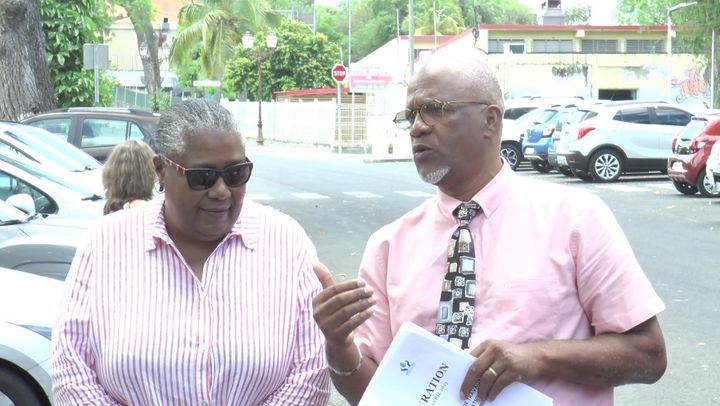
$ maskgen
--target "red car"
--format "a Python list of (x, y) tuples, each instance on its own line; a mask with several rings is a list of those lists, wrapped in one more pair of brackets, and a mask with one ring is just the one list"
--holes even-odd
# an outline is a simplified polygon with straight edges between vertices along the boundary
[(672, 145), (672, 153), (668, 159), (667, 172), (675, 187), (679, 192), (689, 195), (695, 194), (699, 191), (702, 196), (709, 197), (720, 197), (720, 190), (716, 190), (713, 184), (707, 182), (705, 174), (706, 162), (714, 143), (720, 140), (720, 113), (693, 116), (691, 120), (673, 140)]

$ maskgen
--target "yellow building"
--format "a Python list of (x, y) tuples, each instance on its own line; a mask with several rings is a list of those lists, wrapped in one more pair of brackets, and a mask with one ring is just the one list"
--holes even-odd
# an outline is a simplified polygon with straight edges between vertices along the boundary
[[(672, 63), (668, 62), (667, 45), (667, 26), (661, 26), (521, 25), (479, 25), (475, 36), (472, 29), (453, 37), (438, 37), (436, 48), (434, 36), (416, 37), (416, 49), (434, 50), (439, 53), (476, 51), (487, 54), (488, 62), (496, 67), (498, 76), (507, 99), (530, 95), (550, 95), (555, 96), (580, 95), (588, 98), (622, 100), (630, 99), (645, 100), (670, 100), (674, 103), (699, 107), (710, 101), (710, 85), (704, 80), (705, 62), (693, 55), (674, 38), (673, 43)], [(395, 75), (396, 83), (406, 82), (409, 75), (407, 36), (389, 42), (363, 59), (359, 63), (375, 65), (384, 63)], [(423, 51), (415, 51), (418, 58), (414, 63), (421, 64)], [(673, 76), (667, 75), (670, 68)]]

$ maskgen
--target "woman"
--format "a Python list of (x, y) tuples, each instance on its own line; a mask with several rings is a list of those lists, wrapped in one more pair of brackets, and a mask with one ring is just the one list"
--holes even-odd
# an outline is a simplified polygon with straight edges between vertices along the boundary
[(151, 148), (141, 140), (128, 140), (114, 147), (103, 167), (102, 180), (105, 190), (106, 202), (104, 208), (104, 215), (123, 209), (129, 209), (152, 199), (156, 176), (153, 161), (154, 154)]
[(311, 268), (316, 259), (316, 250), (300, 226), (284, 214), (243, 199), (254, 164), (246, 156), (244, 143), (228, 111), (216, 104), (193, 98), (166, 111), (160, 119), (154, 164), (164, 195), (135, 209), (104, 217), (78, 252), (68, 275), (68, 296), (53, 333), (52, 373), (55, 404), (191, 405), (325, 405), (329, 397), (330, 383), (324, 356), (322, 336), (312, 317), (312, 298), (322, 289)]

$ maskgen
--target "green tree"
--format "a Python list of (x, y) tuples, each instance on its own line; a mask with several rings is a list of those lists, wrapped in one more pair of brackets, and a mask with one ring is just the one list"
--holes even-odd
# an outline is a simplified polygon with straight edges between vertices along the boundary
[(280, 17), (273, 12), (267, 0), (194, 0), (181, 8), (179, 18), (183, 29), (177, 33), (171, 51), (170, 58), (173, 64), (177, 65), (192, 52), (198, 52), (203, 76), (212, 79), (221, 79), (224, 71), (226, 62), (234, 56), (236, 47), (241, 41), (242, 35), (247, 31), (257, 32), (275, 24), (279, 21)]
[(588, 4), (582, 4), (570, 7), (564, 11), (565, 21), (566, 25), (581, 24), (587, 24), (591, 16), (592, 6)]
[(466, 26), (460, 6), (456, 0), (418, 0), (415, 4), (416, 9), (415, 22), (415, 35), (429, 35), (436, 34), (441, 35), (455, 35), (463, 31)]
[(465, 20), (468, 22), (467, 26), (473, 26), (477, 17), (477, 23), (482, 24), (519, 24), (532, 25), (537, 24), (537, 18), (530, 8), (516, 0), (486, 0), (479, 2), (466, 0), (460, 2), (460, 4), (465, 16)]
[[(111, 22), (105, 2), (100, 0), (80, 0), (69, 2), (58, 0), (41, 0), (41, 16), (44, 33), (48, 66), (55, 91), (57, 107), (90, 106), (94, 104), (94, 71), (83, 69), (83, 43), (103, 43), (102, 39), (108, 32)], [(100, 105), (110, 105), (112, 101), (110, 91), (112, 84), (109, 79), (103, 76), (100, 86)]]
[[(305, 24), (285, 19), (277, 29), (278, 42), (276, 50), (263, 60), (263, 100), (270, 100), (273, 92), (299, 89), (332, 87), (334, 83), (329, 73), (333, 65), (338, 62), (339, 49), (337, 45), (329, 41), (323, 33), (312, 33)], [(242, 92), (247, 92), (249, 99), (258, 100), (258, 59), (255, 55), (261, 52), (266, 52), (264, 40), (265, 32), (257, 32), (253, 51), (248, 51), (239, 46), (237, 50), (237, 56), (227, 63), (224, 78), (224, 93), (232, 97)]]

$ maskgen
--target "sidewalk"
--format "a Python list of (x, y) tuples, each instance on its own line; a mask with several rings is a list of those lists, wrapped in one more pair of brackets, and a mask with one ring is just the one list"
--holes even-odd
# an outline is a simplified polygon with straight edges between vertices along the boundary
[(246, 139), (246, 148), (248, 156), (259, 154), (266, 156), (291, 157), (296, 156), (310, 157), (318, 159), (328, 159), (353, 160), (368, 163), (391, 162), (411, 162), (413, 157), (390, 154), (381, 155), (377, 154), (350, 152), (345, 151), (339, 153), (326, 146), (265, 141), (264, 145), (257, 145), (255, 138)]

